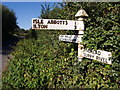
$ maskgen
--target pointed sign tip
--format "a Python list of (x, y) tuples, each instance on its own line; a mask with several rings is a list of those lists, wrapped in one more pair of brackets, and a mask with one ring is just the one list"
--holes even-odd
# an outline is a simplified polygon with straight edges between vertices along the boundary
[(80, 9), (76, 14), (75, 17), (88, 17), (88, 15), (84, 9)]

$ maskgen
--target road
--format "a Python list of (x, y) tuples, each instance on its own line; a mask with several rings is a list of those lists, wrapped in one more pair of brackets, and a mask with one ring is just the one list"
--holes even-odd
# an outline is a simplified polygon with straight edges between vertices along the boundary
[[(0, 61), (2, 61), (2, 67), (1, 68), (2, 68), (2, 71), (6, 69), (6, 66), (7, 66), (6, 64), (7, 64), (8, 61), (10, 56), (9, 54), (10, 54), (10, 52), (13, 50), (13, 46), (15, 46), (18, 41), (23, 38), (24, 38), (24, 36), (21, 37), (12, 37), (9, 40), (6, 40), (6, 41), (2, 42), (2, 51), (0, 50)], [(1, 59), (2, 59), (2, 60)], [(0, 66), (1, 66), (1, 65)]]

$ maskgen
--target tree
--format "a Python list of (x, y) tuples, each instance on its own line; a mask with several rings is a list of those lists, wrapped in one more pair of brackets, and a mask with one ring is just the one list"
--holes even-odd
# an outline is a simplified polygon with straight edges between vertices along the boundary
[(47, 19), (49, 18), (49, 13), (51, 8), (50, 5), (45, 3), (44, 7), (42, 4), (41, 7), (42, 7), (40, 17), (38, 18), (42, 18)]
[(20, 28), (19, 27), (17, 24), (17, 19), (15, 15), (15, 12), (12, 10), (11, 10), (5, 6), (3, 4), (2, 6), (2, 31), (3, 39), (4, 39), (9, 36), (9, 35), (14, 33), (16, 28)]
[(48, 19), (58, 19), (60, 17), (59, 14), (61, 11), (61, 6), (60, 8), (59, 4), (55, 4), (54, 2), (54, 5), (50, 7), (50, 5), (45, 3), (44, 7), (42, 4), (41, 7), (42, 7), (40, 16), (39, 17), (39, 18)]

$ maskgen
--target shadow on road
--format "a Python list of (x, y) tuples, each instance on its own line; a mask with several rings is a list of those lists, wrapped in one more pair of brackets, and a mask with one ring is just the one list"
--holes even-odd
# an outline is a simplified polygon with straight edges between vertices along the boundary
[(21, 39), (18, 37), (13, 36), (9, 38), (10, 39), (4, 40), (2, 42), (2, 54), (8, 54), (12, 49), (12, 47), (16, 45), (16, 43)]
[(2, 43), (2, 54), (1, 52), (2, 56), (2, 68), (4, 71), (5, 66), (7, 63), (10, 52), (14, 49), (13, 48), (20, 39), (25, 38), (23, 37), (25, 36), (21, 37), (12, 36), (6, 40), (3, 40)]

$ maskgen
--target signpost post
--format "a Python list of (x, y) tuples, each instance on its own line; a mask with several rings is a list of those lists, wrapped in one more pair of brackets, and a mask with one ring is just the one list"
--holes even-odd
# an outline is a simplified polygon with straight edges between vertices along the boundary
[[(89, 15), (84, 11), (86, 10), (81, 9), (76, 13), (75, 17), (78, 17), (78, 21), (83, 21), (85, 19), (82, 17), (87, 17)], [(78, 60), (81, 61), (82, 61), (83, 55), (82, 56), (84, 49), (83, 45), (79, 42), (78, 45)], [(79, 28), (78, 35), (83, 35), (84, 33), (84, 28), (80, 29), (82, 28)], [(84, 27), (84, 23), (83, 26), (81, 27)]]

